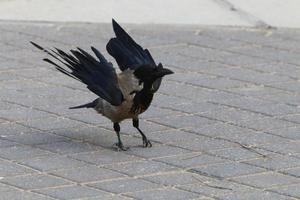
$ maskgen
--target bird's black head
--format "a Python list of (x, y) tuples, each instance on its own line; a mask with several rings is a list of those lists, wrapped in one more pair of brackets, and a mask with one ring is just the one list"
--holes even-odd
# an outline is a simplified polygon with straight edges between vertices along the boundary
[(154, 92), (156, 92), (161, 82), (162, 76), (163, 78), (166, 74), (167, 75), (175, 73), (169, 69), (163, 67), (161, 63), (160, 63), (155, 67), (154, 67), (146, 65), (140, 67), (136, 70), (135, 70), (134, 74), (140, 81), (140, 82), (144, 83), (144, 87), (149, 87)]

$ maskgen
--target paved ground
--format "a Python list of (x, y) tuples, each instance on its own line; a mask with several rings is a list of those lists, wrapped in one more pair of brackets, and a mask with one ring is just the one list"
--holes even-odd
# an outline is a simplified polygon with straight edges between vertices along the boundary
[(109, 0), (53, 0), (49, 1), (31, 0), (0, 0), (0, 20), (18, 20), (41, 21), (80, 22), (110, 23), (112, 17), (120, 22), (125, 23), (138, 23), (175, 24), (220, 25), (240, 26), (261, 27), (271, 26), (276, 27), (281, 27), (300, 28), (300, 16), (299, 14), (300, 4), (299, 0), (230, 0), (187, 0), (183, 1), (165, 0)]
[(132, 148), (126, 152), (116, 152), (111, 146), (117, 140), (109, 121), (89, 110), (68, 110), (68, 106), (73, 106), (93, 100), (95, 96), (87, 91), (81, 84), (62, 75), (40, 60), (45, 56), (29, 45), (29, 41), (33, 40), (45, 46), (56, 46), (66, 50), (75, 46), (87, 48), (92, 44), (104, 52), (105, 45), (112, 34), (110, 25), (104, 24), (40, 23), (14, 23), (2, 21), (0, 25), (0, 128), (1, 132), (0, 143), (0, 199), (115, 199), (229, 199), (300, 199), (300, 108), (300, 87), (299, 83), (300, 69), (300, 31), (287, 29), (267, 30), (221, 27), (187, 26), (128, 26), (131, 33), (137, 41), (150, 48), (156, 60), (171, 68), (177, 73), (166, 78), (150, 109), (142, 117), (141, 127), (153, 142), (153, 148), (141, 148), (141, 139), (129, 122), (121, 123), (123, 143)]

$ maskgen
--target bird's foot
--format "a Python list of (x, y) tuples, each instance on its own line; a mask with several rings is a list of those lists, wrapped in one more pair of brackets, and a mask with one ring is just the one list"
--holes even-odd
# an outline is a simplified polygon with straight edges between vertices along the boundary
[(119, 151), (126, 151), (130, 148), (129, 147), (125, 147), (123, 144), (123, 143), (118, 142), (116, 143), (112, 146), (116, 147), (116, 150)]
[(146, 147), (144, 148), (149, 147), (149, 148), (152, 147), (152, 144), (150, 140), (148, 140), (145, 136), (143, 139), (143, 147)]

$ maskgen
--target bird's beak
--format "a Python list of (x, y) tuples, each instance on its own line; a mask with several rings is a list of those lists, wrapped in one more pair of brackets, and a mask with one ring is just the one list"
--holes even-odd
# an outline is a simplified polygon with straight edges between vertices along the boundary
[(166, 68), (164, 68), (160, 69), (155, 75), (159, 78), (162, 77), (166, 75), (173, 74), (174, 72)]

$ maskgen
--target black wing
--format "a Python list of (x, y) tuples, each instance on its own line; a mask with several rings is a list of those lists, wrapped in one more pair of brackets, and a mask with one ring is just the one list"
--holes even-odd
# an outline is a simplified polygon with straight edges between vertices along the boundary
[(35, 47), (47, 53), (55, 59), (66, 66), (70, 71), (62, 67), (56, 63), (46, 58), (45, 61), (55, 66), (57, 70), (73, 78), (86, 84), (88, 89), (108, 102), (115, 106), (117, 106), (121, 104), (123, 100), (123, 96), (121, 91), (118, 86), (117, 76), (115, 70), (110, 62), (108, 62), (100, 52), (92, 46), (92, 50), (95, 54), (99, 60), (98, 61), (92, 56), (83, 50), (79, 48), (76, 50), (71, 50), (72, 54), (68, 54), (59, 49), (56, 48), (56, 51), (52, 50), (49, 51), (38, 45), (32, 42), (31, 42)]
[[(132, 39), (120, 25), (112, 18), (113, 29), (115, 33), (116, 37), (111, 39), (110, 40), (107, 45), (106, 48), (109, 54), (114, 57), (120, 69), (123, 71), (129, 68), (130, 69), (135, 70), (141, 66), (147, 66), (153, 68), (157, 67), (148, 49), (144, 49)], [(161, 77), (153, 83), (153, 90), (157, 91), (161, 83)], [(159, 66), (162, 67), (162, 65)]]
[(109, 54), (114, 57), (119, 66), (122, 71), (127, 69), (128, 68), (135, 70), (136, 69), (140, 66), (143, 65), (149, 65), (149, 67), (156, 67), (156, 65), (151, 55), (147, 49), (144, 49), (133, 40), (124, 30), (115, 20), (112, 20), (113, 27), (116, 37), (111, 39), (108, 43), (106, 47)]

